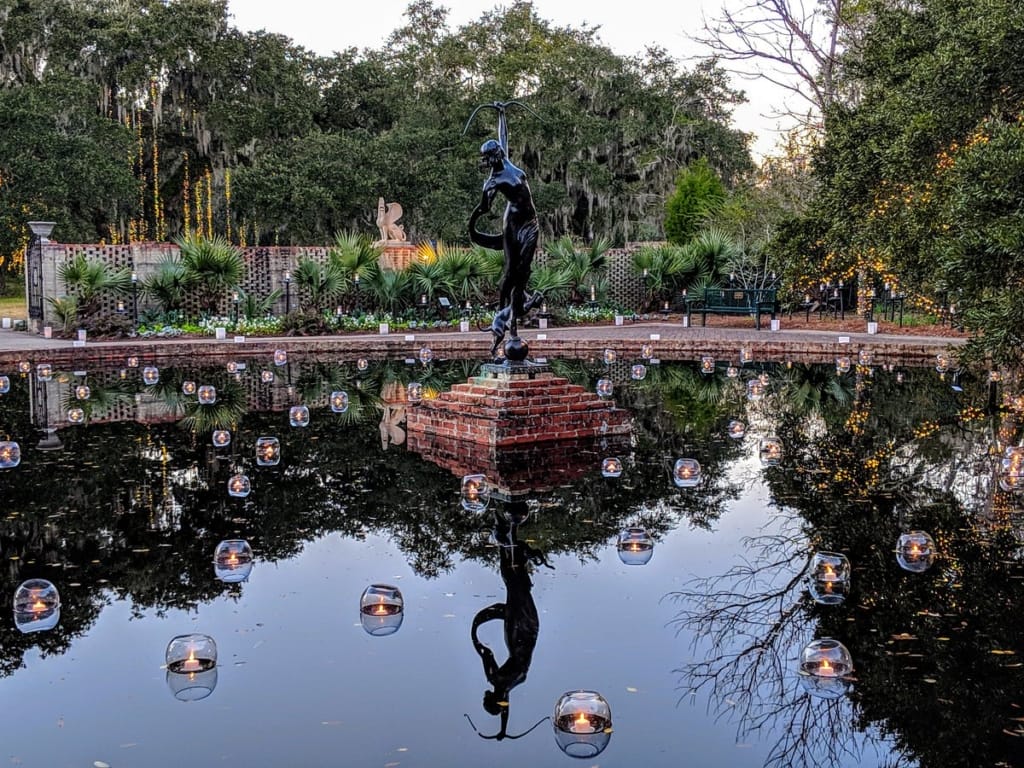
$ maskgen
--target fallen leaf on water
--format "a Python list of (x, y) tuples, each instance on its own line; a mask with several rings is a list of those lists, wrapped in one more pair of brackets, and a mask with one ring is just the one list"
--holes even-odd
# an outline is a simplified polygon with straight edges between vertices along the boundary
[(109, 764), (105, 762), (98, 760), (93, 763), (94, 768), (110, 768)]
[(636, 687), (629, 686), (625, 689), (629, 692), (634, 693), (639, 691)]
[(994, 655), (1015, 655), (1015, 651), (1011, 650), (999, 649), (993, 649), (989, 652)]

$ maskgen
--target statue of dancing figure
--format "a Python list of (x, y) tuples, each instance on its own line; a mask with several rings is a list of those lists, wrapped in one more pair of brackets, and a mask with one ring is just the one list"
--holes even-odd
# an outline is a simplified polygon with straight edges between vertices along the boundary
[[(525, 172), (508, 161), (506, 107), (514, 102), (495, 102), (486, 106), (496, 109), (499, 115), (499, 140), (489, 139), (480, 147), (481, 168), (490, 172), (483, 185), (482, 198), (469, 219), (469, 232), (472, 243), (493, 250), (502, 250), (504, 254), (504, 268), (499, 285), (499, 298), (498, 309), (490, 330), (495, 336), (492, 354), (496, 352), (506, 333), (510, 333), (512, 339), (518, 339), (517, 322), (544, 297), (538, 292), (529, 296), (527, 289), (539, 236), (539, 224), (531, 192)], [(501, 234), (481, 232), (477, 229), (478, 220), (489, 212), (498, 193), (507, 199)]]

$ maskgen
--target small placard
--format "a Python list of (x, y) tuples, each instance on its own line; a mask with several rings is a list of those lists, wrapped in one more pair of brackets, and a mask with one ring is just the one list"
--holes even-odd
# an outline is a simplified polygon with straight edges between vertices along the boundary
[(3, 329), (10, 329), (12, 326), (12, 319), (9, 317), (3, 317), (1, 321)]
[(379, 326), (379, 335), (387, 335), (389, 332), (389, 325), (386, 323), (380, 323)]
[(83, 347), (86, 345), (86, 341), (82, 340), (75, 339), (72, 343), (73, 347)]
[(770, 327), (771, 331), (780, 331), (780, 319), (772, 319)]
[(215, 327), (215, 338), (218, 340), (226, 340), (226, 328), (222, 327)]
[(87, 339), (87, 330), (83, 329), (77, 329), (77, 340), (85, 342)]
[(624, 322), (624, 317), (621, 315), (615, 315), (614, 318), (614, 322), (616, 326), (622, 326)]
[(547, 340), (547, 334), (542, 333), (538, 333), (536, 337), (537, 340)]
[(406, 358), (404, 362), (408, 365), (415, 365), (417, 361), (413, 358)]
[(43, 334), (44, 338), (48, 339), (52, 338), (52, 327), (46, 325), (43, 329)]
[(538, 357), (534, 359), (535, 362), (541, 364), (546, 364), (548, 361), (546, 357)]
[(415, 339), (415, 335), (411, 334), (407, 334), (403, 337), (405, 341), (414, 341)]
[(838, 339), (838, 343), (843, 344), (849, 344), (850, 342), (850, 337), (848, 336), (839, 336)]
[(867, 334), (874, 335), (878, 333), (878, 323), (873, 321), (867, 323)]
[(235, 335), (234, 338), (234, 343), (244, 343), (245, 341), (245, 336), (243, 335)]
[(661, 338), (660, 334), (656, 333), (652, 333), (649, 337), (651, 341), (659, 341), (662, 339)]
[(660, 364), (660, 359), (656, 358), (650, 358), (647, 362), (651, 365), (656, 365)]
[(461, 320), (459, 327), (460, 332), (464, 333), (469, 332), (470, 328), (470, 324), (468, 320)]
[(548, 329), (548, 318), (538, 318), (538, 327), (541, 329)]

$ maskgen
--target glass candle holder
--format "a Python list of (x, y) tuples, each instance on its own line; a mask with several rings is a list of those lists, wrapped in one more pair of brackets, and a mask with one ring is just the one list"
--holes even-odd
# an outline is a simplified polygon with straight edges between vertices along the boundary
[(273, 382), (275, 377), (274, 372), (266, 369), (261, 371), (260, 375), (261, 383), (268, 384)]
[(82, 384), (75, 387), (74, 392), (75, 399), (82, 401), (87, 400), (91, 397), (91, 390), (89, 386), (84, 384)]
[(57, 588), (49, 581), (42, 579), (29, 579), (18, 586), (15, 592), (13, 605), (15, 624), (18, 630), (23, 633), (28, 633), (53, 629), (60, 621), (60, 597)]
[(307, 427), (310, 420), (310, 416), (308, 407), (304, 405), (297, 405), (291, 407), (289, 411), (289, 422), (292, 427)]
[(238, 498), (245, 498), (251, 493), (251, 480), (244, 474), (239, 473), (231, 476), (227, 482), (227, 489), (230, 496)]
[(368, 370), (369, 364), (368, 360), (365, 358), (359, 358), (356, 364), (357, 370), (361, 372)]
[(195, 633), (175, 636), (169, 643), (165, 652), (165, 663), (168, 671), (175, 674), (194, 674), (214, 668), (217, 664), (217, 647), (213, 638), (207, 635)]
[(766, 390), (765, 384), (759, 379), (753, 379), (747, 382), (746, 395), (748, 401), (755, 402), (760, 401), (764, 397)]
[(254, 566), (254, 557), (251, 545), (245, 540), (239, 539), (221, 541), (216, 547), (214, 555), (214, 569), (215, 577), (224, 583), (239, 583), (247, 580)]
[(83, 408), (79, 407), (73, 407), (67, 410), (67, 419), (70, 424), (82, 424), (85, 420), (85, 412)]
[(704, 375), (709, 375), (714, 373), (716, 364), (714, 357), (705, 355), (701, 359), (701, 363), (700, 372)]
[(754, 358), (753, 352), (751, 348), (743, 347), (745, 348), (741, 348), (739, 358), (741, 364), (747, 364), (753, 362)]
[(142, 377), (144, 384), (152, 386), (159, 382), (159, 369), (155, 366), (148, 366), (143, 369)]
[(911, 573), (921, 573), (927, 570), (933, 565), (936, 555), (936, 548), (934, 540), (927, 532), (916, 530), (900, 535), (896, 547), (896, 559), (901, 568)]
[(1024, 447), (1016, 446), (1009, 446), (1005, 449), (1001, 463), (998, 482), (1000, 488), (1007, 492), (1018, 492), (1024, 489)]
[(205, 671), (186, 673), (175, 673), (168, 670), (166, 674), (166, 682), (176, 700), (186, 702), (192, 702), (204, 699), (211, 695), (216, 687), (218, 680), (218, 668), (215, 666)]
[(734, 440), (740, 440), (744, 438), (746, 434), (746, 424), (740, 420), (731, 420), (727, 426), (727, 433), (728, 437)]
[(187, 396), (194, 395), (197, 391), (197, 385), (195, 381), (191, 380), (186, 380), (182, 382), (182, 393)]
[(461, 485), (461, 504), (464, 509), (471, 512), (481, 512), (489, 506), (491, 495), (491, 489), (487, 477), (482, 474), (471, 474), (463, 477)]
[(675, 463), (673, 470), (673, 481), (678, 488), (691, 488), (697, 486), (700, 482), (702, 473), (700, 464), (696, 459), (690, 458), (679, 458)]
[(836, 605), (841, 603), (848, 597), (851, 581), (851, 567), (848, 558), (840, 553), (822, 551), (814, 554), (811, 560), (808, 578), (808, 586), (809, 594), (815, 602), (825, 605)]
[(419, 350), (418, 357), (421, 364), (426, 365), (430, 363), (434, 359), (434, 355), (432, 350), (428, 347), (423, 347)]
[(229, 430), (218, 429), (213, 431), (211, 440), (214, 447), (221, 448), (227, 447), (231, 442), (231, 434)]
[(241, 368), (240, 364), (236, 361), (228, 361), (225, 367), (227, 372), (231, 374), (235, 374), (239, 372)]
[(602, 379), (597, 380), (596, 387), (596, 394), (602, 398), (608, 398), (612, 396), (614, 389), (613, 382), (609, 379)]
[(609, 478), (616, 478), (620, 477), (623, 471), (623, 464), (620, 458), (616, 457), (607, 457), (603, 459), (601, 468), (602, 476)]
[(654, 352), (653, 345), (649, 343), (646, 343), (641, 346), (641, 351), (640, 358), (649, 360), (654, 356)]
[(418, 382), (412, 382), (408, 384), (406, 393), (407, 401), (414, 404), (418, 403), (422, 400), (423, 390), (422, 384)]
[(858, 364), (867, 367), (872, 365), (874, 361), (874, 354), (871, 350), (863, 349), (858, 352)]
[(140, 361), (138, 356), (129, 356), (126, 360), (126, 364), (128, 368), (138, 368)]
[(24, 375), (28, 374), (31, 370), (31, 363), (28, 361), (22, 361), (18, 363), (17, 369), (20, 374)]
[(402, 623), (404, 614), (404, 600), (398, 588), (390, 585), (382, 584), (372, 584), (364, 590), (360, 600), (360, 623), (366, 632), (374, 636), (383, 636), (392, 634), (398, 631)]
[(52, 366), (48, 363), (39, 363), (36, 368), (36, 374), (39, 381), (48, 381), (52, 379)]
[(644, 528), (638, 527), (630, 527), (619, 533), (617, 544), (617, 550), (620, 561), (627, 565), (644, 565), (650, 561), (653, 555), (654, 540)]
[(552, 719), (556, 742), (563, 753), (576, 758), (592, 758), (604, 751), (609, 742), (612, 731), (612, 723), (610, 706), (606, 699), (595, 691), (579, 690), (564, 693), (556, 702)]
[(951, 365), (951, 361), (950, 357), (947, 353), (943, 352), (936, 355), (936, 363), (935, 368), (937, 372), (944, 373), (948, 371)]
[(837, 375), (842, 375), (847, 373), (851, 370), (852, 364), (851, 358), (848, 356), (840, 356), (835, 358), (835, 370)]
[(350, 399), (348, 393), (342, 390), (337, 391), (333, 391), (330, 395), (329, 401), (332, 412), (337, 413), (344, 413), (348, 410), (350, 403)]
[(759, 443), (758, 453), (761, 464), (766, 467), (771, 466), (777, 466), (781, 461), (784, 453), (782, 441), (776, 437), (770, 436), (762, 439)]
[(279, 440), (275, 437), (269, 436), (262, 436), (257, 438), (256, 443), (256, 462), (258, 466), (274, 466), (280, 463), (281, 456), (281, 449)]
[(853, 660), (848, 650), (840, 641), (830, 638), (821, 638), (808, 644), (801, 653), (800, 672), (802, 685), (810, 694), (820, 698), (837, 698), (845, 693), (849, 684), (849, 677), (853, 671)]
[(217, 395), (216, 388), (211, 385), (203, 385), (198, 387), (197, 396), (199, 403), (205, 405), (211, 405), (215, 403), (217, 399)]
[(10, 380), (8, 376), (4, 375), (0, 375), (0, 394), (5, 394), (9, 392), (10, 388)]
[(647, 372), (646, 366), (642, 364), (635, 364), (631, 366), (631, 378), (635, 381), (639, 381), (645, 379)]
[(606, 348), (603, 353), (603, 359), (604, 363), (609, 365), (617, 361), (617, 354), (615, 350), (611, 348)]
[(8, 469), (16, 467), (20, 464), (21, 456), (20, 446), (18, 442), (3, 439), (0, 443), (0, 469)]
[(726, 369), (726, 377), (733, 379), (738, 378), (739, 374), (739, 370), (737, 366), (733, 365), (729, 365)]
[(286, 349), (276, 349), (273, 354), (273, 361), (275, 366), (283, 366), (287, 364), (288, 360), (288, 354)]

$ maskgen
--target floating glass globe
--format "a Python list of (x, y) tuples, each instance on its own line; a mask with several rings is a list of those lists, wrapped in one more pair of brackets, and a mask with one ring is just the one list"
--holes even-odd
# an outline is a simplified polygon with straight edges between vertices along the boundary
[(428, 347), (423, 347), (419, 350), (418, 357), (421, 364), (426, 365), (432, 361), (434, 356), (432, 350)]
[(676, 486), (682, 488), (691, 488), (696, 486), (700, 483), (702, 471), (699, 463), (696, 459), (690, 458), (680, 458), (675, 463), (673, 470), (673, 480)]
[(69, 423), (76, 424), (80, 424), (84, 422), (85, 418), (85, 411), (80, 407), (72, 407), (67, 412), (67, 419)]
[(422, 399), (423, 388), (421, 383), (417, 382), (410, 382), (407, 387), (407, 401), (411, 403), (419, 403)]
[(759, 444), (759, 458), (763, 467), (776, 466), (781, 463), (783, 455), (783, 445), (780, 439), (773, 436), (762, 438)]
[(48, 381), (52, 379), (52, 366), (48, 363), (41, 363), (37, 365), (36, 372), (38, 380), (43, 381)]
[(197, 385), (195, 381), (191, 380), (186, 380), (182, 382), (182, 393), (187, 396), (190, 396), (195, 394), (197, 390)]
[(273, 361), (276, 366), (284, 366), (288, 361), (288, 354), (286, 350), (282, 349), (276, 349), (273, 355)]
[(243, 474), (235, 474), (228, 479), (227, 486), (228, 492), (230, 496), (240, 498), (245, 498), (251, 493), (251, 483), (249, 478)]
[(209, 636), (200, 634), (178, 635), (171, 640), (165, 652), (165, 662), (167, 670), (167, 683), (176, 699), (183, 701), (196, 701), (207, 697), (213, 692), (217, 681), (217, 649), (215, 641)]
[(231, 442), (231, 433), (227, 430), (220, 429), (212, 431), (212, 443), (214, 447), (221, 448), (228, 446)]
[(346, 391), (333, 391), (330, 396), (330, 406), (332, 411), (336, 413), (344, 413), (348, 410), (350, 402), (349, 396)]
[(847, 373), (851, 370), (852, 364), (851, 358), (848, 356), (842, 356), (835, 358), (835, 368), (837, 376)]
[(365, 358), (359, 358), (357, 361), (357, 369), (362, 372), (367, 370), (369, 366), (369, 361)]
[(871, 366), (874, 360), (874, 354), (871, 350), (863, 349), (858, 352), (858, 364), (866, 367)]
[(746, 395), (748, 400), (752, 402), (760, 401), (764, 397), (766, 389), (765, 384), (759, 379), (753, 379), (747, 382)]
[(402, 624), (404, 613), (404, 600), (398, 588), (390, 585), (382, 584), (372, 584), (364, 590), (360, 600), (360, 623), (366, 632), (374, 636), (384, 636), (396, 633)]
[(606, 348), (603, 353), (603, 360), (605, 364), (611, 364), (617, 361), (617, 354), (615, 350), (610, 348)]
[(216, 388), (211, 385), (203, 385), (198, 388), (198, 403), (205, 405), (210, 405), (215, 403), (217, 399), (217, 395)]
[(1024, 490), (1024, 447), (1010, 446), (1005, 449), (1000, 468), (998, 484), (1003, 491), (1010, 492), (1018, 492)]
[(729, 365), (726, 370), (726, 377), (736, 379), (739, 375), (739, 368), (733, 365)]
[(177, 701), (190, 702), (198, 701), (209, 697), (217, 686), (218, 678), (218, 668), (216, 666), (203, 671), (177, 674), (168, 670), (166, 674), (166, 682), (174, 697)]
[(0, 443), (0, 469), (8, 469), (16, 467), (20, 464), (21, 457), (20, 446), (16, 441), (2, 440)]
[(469, 512), (481, 512), (488, 507), (491, 496), (491, 489), (486, 476), (482, 474), (473, 474), (462, 477), (461, 494), (461, 506)]
[(600, 694), (594, 691), (579, 690), (565, 693), (556, 702), (552, 720), (556, 742), (560, 748), (566, 755), (577, 758), (592, 758), (604, 751), (610, 740), (612, 729), (610, 705)]
[(23, 375), (28, 374), (31, 370), (31, 363), (28, 361), (22, 361), (18, 363), (17, 369), (19, 373)]
[(214, 555), (214, 572), (217, 579), (226, 583), (238, 583), (247, 580), (253, 568), (254, 562), (254, 557), (251, 545), (245, 540), (239, 539), (221, 541), (216, 547)]
[(0, 378), (0, 394), (6, 394), (10, 389), (10, 380), (8, 376), (2, 375)]
[(840, 553), (822, 551), (814, 554), (811, 561), (808, 578), (809, 582), (809, 594), (816, 603), (827, 605), (834, 605), (842, 603), (849, 594), (851, 579), (851, 568), (848, 558)]
[(713, 374), (715, 370), (715, 361), (714, 357), (705, 355), (701, 359), (701, 366), (700, 370), (702, 374), (707, 375)]
[(620, 532), (617, 543), (617, 550), (620, 561), (627, 565), (643, 565), (649, 562), (653, 556), (654, 540), (644, 528), (638, 527), (631, 527)]
[(89, 385), (82, 384), (75, 387), (74, 393), (76, 400), (88, 400), (91, 395), (91, 391)]
[(128, 368), (137, 368), (140, 362), (138, 356), (129, 356), (126, 360), (126, 364)]
[(647, 372), (646, 366), (642, 364), (634, 364), (631, 368), (631, 378), (636, 381), (639, 381), (645, 379)]
[(741, 364), (746, 364), (752, 362), (754, 358), (753, 351), (749, 348), (741, 348), (740, 353), (739, 359)]
[(608, 398), (612, 396), (614, 390), (614, 386), (612, 381), (608, 379), (598, 379), (596, 386), (596, 394), (603, 398)]
[(603, 476), (607, 478), (616, 478), (620, 477), (623, 471), (623, 465), (621, 460), (617, 457), (608, 457), (602, 460), (602, 467), (601, 471)]
[(308, 407), (304, 405), (297, 405), (291, 407), (289, 411), (289, 422), (292, 427), (304, 427), (308, 426), (310, 420), (310, 416)]
[(643, 359), (650, 359), (654, 356), (654, 352), (653, 345), (649, 343), (642, 344), (640, 357)]
[(16, 628), (23, 633), (28, 633), (53, 629), (58, 624), (60, 617), (60, 598), (58, 590), (51, 582), (43, 579), (30, 579), (19, 585), (15, 592), (13, 605)]
[(258, 466), (274, 466), (280, 463), (281, 456), (281, 449), (279, 440), (275, 437), (269, 436), (262, 436), (257, 438), (256, 443), (256, 461)]
[(238, 373), (241, 369), (240, 364), (236, 361), (228, 361), (225, 367), (227, 372), (233, 374)]
[(919, 530), (905, 533), (900, 536), (897, 543), (896, 552), (897, 561), (901, 568), (912, 573), (922, 573), (930, 568), (934, 562), (936, 555), (936, 545), (930, 534)]
[(260, 376), (262, 383), (268, 384), (273, 382), (275, 377), (273, 371), (269, 370), (262, 370)]
[(951, 365), (950, 357), (946, 352), (936, 354), (936, 363), (935, 368), (937, 372), (944, 373), (948, 371)]
[(157, 367), (153, 366), (148, 366), (143, 369), (142, 377), (143, 381), (146, 385), (155, 385), (159, 380), (159, 371)]
[(732, 420), (728, 423), (727, 430), (728, 437), (734, 440), (740, 440), (744, 438), (746, 433), (746, 424), (740, 420)]
[(808, 693), (815, 697), (831, 699), (841, 697), (849, 688), (849, 677), (853, 671), (852, 658), (847, 648), (840, 642), (831, 638), (821, 638), (808, 644), (802, 651), (800, 665), (801, 684)]

